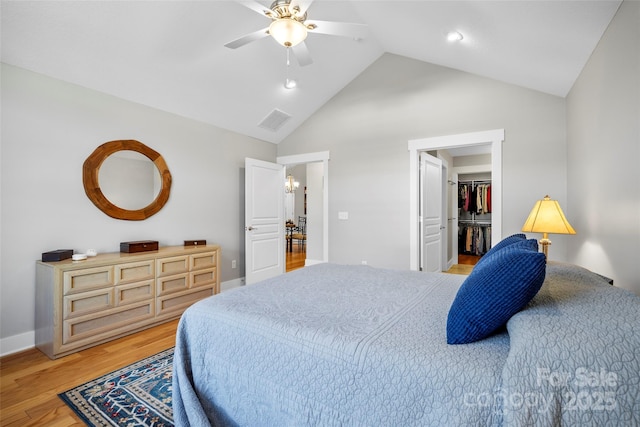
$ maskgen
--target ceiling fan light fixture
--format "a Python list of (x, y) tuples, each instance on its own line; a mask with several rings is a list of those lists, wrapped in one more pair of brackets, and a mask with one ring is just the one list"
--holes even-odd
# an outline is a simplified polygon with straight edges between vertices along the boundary
[(286, 47), (292, 47), (297, 45), (306, 39), (307, 35), (307, 29), (303, 23), (291, 18), (281, 18), (272, 22), (269, 28), (269, 34), (280, 44)]

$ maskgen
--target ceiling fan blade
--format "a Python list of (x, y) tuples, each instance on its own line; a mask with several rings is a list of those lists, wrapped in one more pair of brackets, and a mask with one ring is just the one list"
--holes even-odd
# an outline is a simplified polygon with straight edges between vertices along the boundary
[(269, 18), (272, 12), (269, 7), (263, 5), (253, 0), (240, 0), (237, 2), (248, 8), (258, 13), (263, 16), (269, 16)]
[(313, 30), (309, 31), (313, 33), (317, 33), (358, 38), (362, 38), (366, 35), (368, 27), (366, 24), (336, 22), (312, 20), (308, 20), (304, 22), (307, 25), (312, 24), (316, 26)]
[(301, 67), (309, 65), (314, 62), (305, 43), (301, 42), (291, 48), (294, 55), (298, 63)]
[(265, 37), (269, 35), (268, 31), (268, 27), (267, 27), (244, 36), (223, 45), (228, 48), (235, 49), (243, 46), (249, 43), (260, 39)]

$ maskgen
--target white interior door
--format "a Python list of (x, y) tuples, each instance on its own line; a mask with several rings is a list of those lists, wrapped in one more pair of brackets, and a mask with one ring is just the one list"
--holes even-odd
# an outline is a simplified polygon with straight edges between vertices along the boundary
[(420, 155), (420, 172), (421, 176), (420, 183), (422, 188), (420, 192), (421, 198), (421, 247), (422, 251), (421, 270), (429, 272), (442, 272), (442, 266), (442, 181), (442, 160), (422, 152)]
[(245, 281), (247, 285), (284, 273), (285, 269), (284, 250), (284, 192), (285, 170), (283, 165), (276, 164), (258, 160), (245, 158)]

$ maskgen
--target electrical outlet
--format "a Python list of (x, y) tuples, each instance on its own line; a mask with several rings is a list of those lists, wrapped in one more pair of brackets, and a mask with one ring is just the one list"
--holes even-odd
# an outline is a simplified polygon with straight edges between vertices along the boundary
[(366, 260), (362, 260), (361, 263), (363, 265), (367, 265), (367, 261)]
[(231, 264), (231, 268), (233, 269), (237, 268), (237, 262), (236, 260), (232, 260)]

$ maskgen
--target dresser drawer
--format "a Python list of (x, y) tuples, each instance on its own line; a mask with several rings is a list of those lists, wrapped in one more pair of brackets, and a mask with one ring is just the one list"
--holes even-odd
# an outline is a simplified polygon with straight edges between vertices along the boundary
[(189, 264), (190, 270), (202, 269), (209, 268), (217, 266), (217, 251), (210, 252), (202, 253), (190, 255), (190, 262)]
[(115, 286), (115, 302), (116, 306), (121, 306), (134, 303), (139, 301), (150, 300), (155, 297), (154, 288), (156, 282), (153, 279), (145, 281), (122, 285)]
[(187, 290), (189, 287), (189, 273), (183, 273), (181, 274), (175, 275), (156, 279), (157, 286), (156, 289), (156, 295), (159, 296), (168, 294)]
[(103, 267), (97, 267), (78, 270), (67, 271), (63, 273), (63, 293), (66, 295), (72, 293), (81, 292), (94, 289), (108, 287), (113, 285), (113, 266), (105, 266)]
[(216, 283), (216, 279), (217, 277), (216, 272), (216, 268), (210, 268), (208, 269), (198, 270), (190, 272), (190, 283), (192, 288), (214, 284)]
[(105, 288), (96, 290), (73, 294), (64, 297), (63, 314), (63, 319), (67, 319), (98, 311), (111, 309), (115, 306), (114, 301), (113, 288)]
[(62, 345), (77, 341), (88, 339), (94, 340), (98, 335), (116, 335), (125, 330), (131, 329), (134, 323), (154, 318), (154, 301), (143, 302), (75, 318), (68, 319), (63, 321)]
[(183, 256), (179, 256), (167, 258), (157, 259), (157, 265), (156, 276), (159, 277), (174, 275), (180, 273), (187, 272), (189, 269), (189, 256), (185, 255)]
[(177, 312), (181, 312), (194, 303), (199, 300), (207, 297), (213, 295), (213, 288), (204, 288), (197, 291), (191, 291), (159, 297), (157, 299), (157, 316), (162, 317), (162, 316), (173, 315)]
[(144, 280), (153, 279), (155, 274), (155, 261), (153, 260), (144, 261), (124, 264), (122, 264), (115, 266), (115, 284), (117, 285), (127, 283), (136, 282)]

